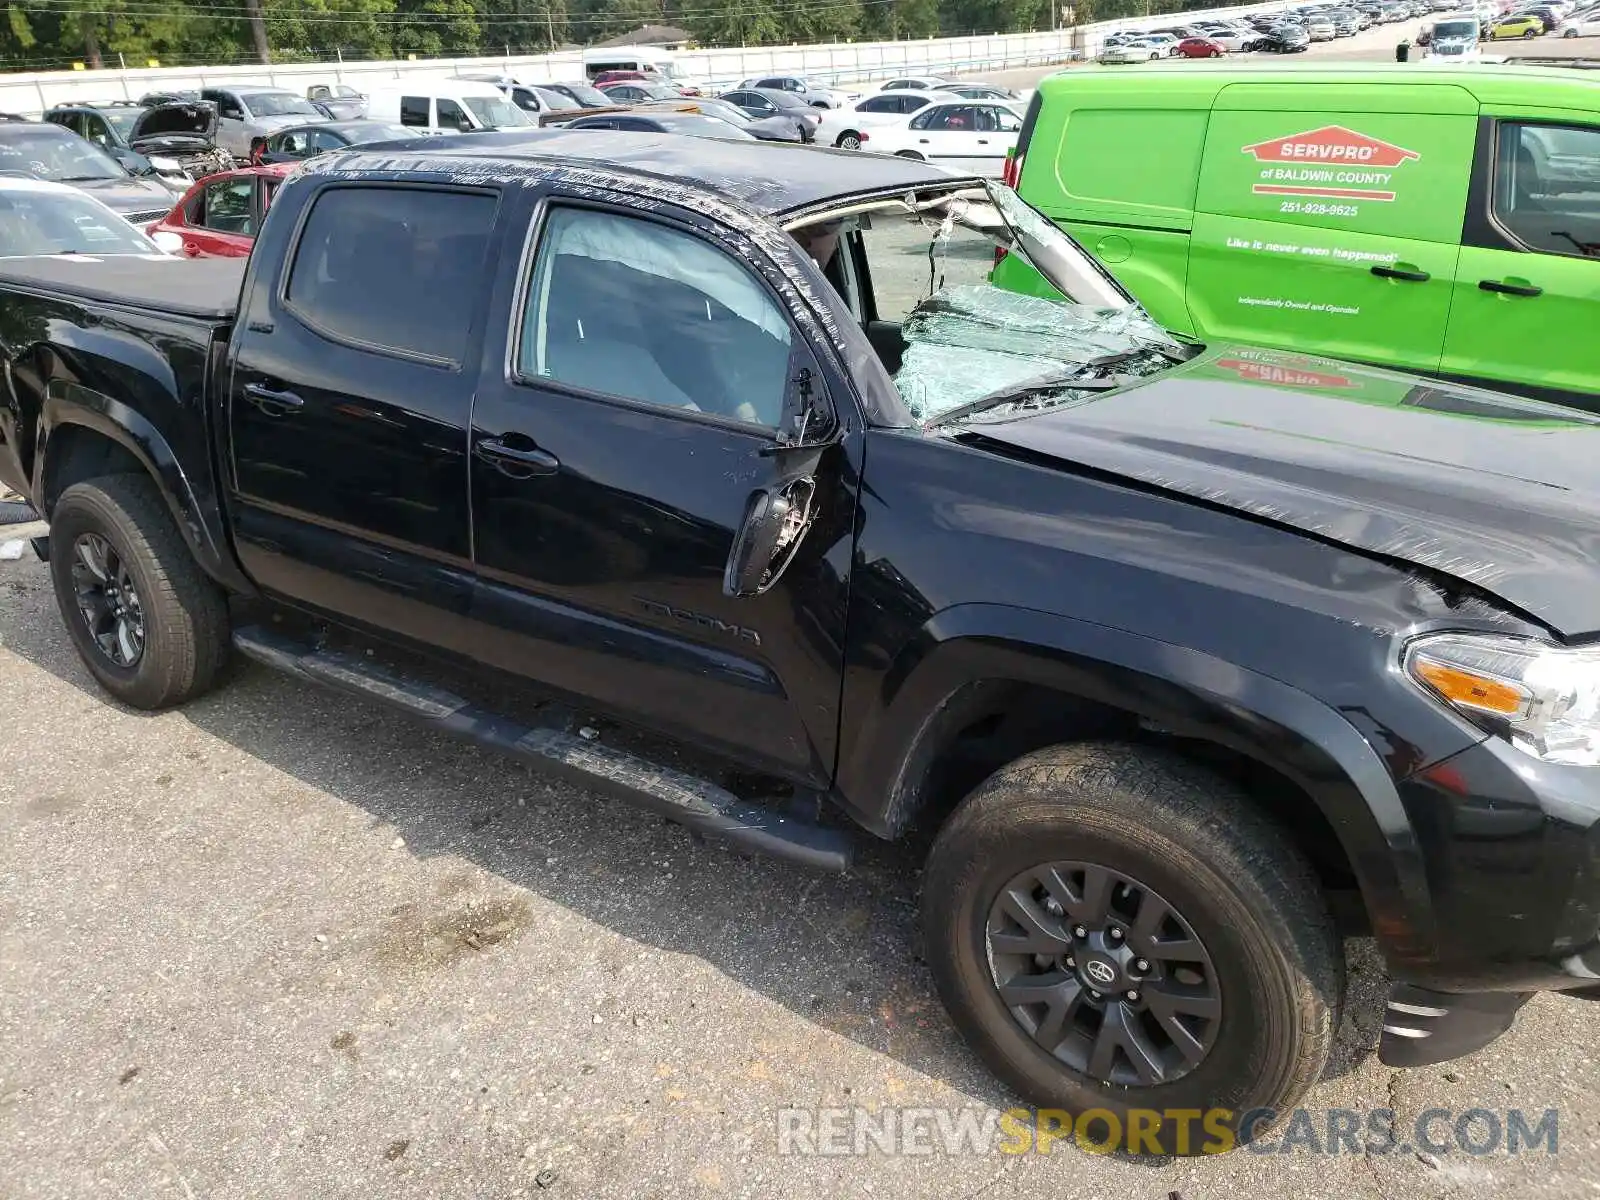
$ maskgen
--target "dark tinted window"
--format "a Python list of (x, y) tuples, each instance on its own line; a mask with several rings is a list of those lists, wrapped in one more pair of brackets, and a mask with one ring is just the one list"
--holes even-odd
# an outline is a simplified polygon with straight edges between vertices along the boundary
[(1600, 259), (1600, 128), (1552, 125), (1523, 125), (1506, 123), (1500, 129), (1493, 203), (1496, 218), (1530, 249), (1550, 253)]
[(420, 126), (425, 127), (431, 124), (429, 97), (403, 96), (400, 102), (400, 121), (403, 126)]
[(903, 106), (900, 98), (891, 96), (877, 96), (861, 102), (856, 106), (856, 110), (861, 112), (882, 113), (894, 113), (906, 111)]
[(782, 309), (744, 263), (694, 235), (634, 217), (588, 210), (556, 209), (542, 231), (519, 346), (519, 375), (528, 380), (547, 379), (587, 391), (668, 409), (705, 413), (772, 428), (780, 421), (789, 371), (790, 329)]
[(249, 236), (254, 236), (252, 209), (255, 184), (252, 176), (215, 182), (205, 188), (200, 213), (202, 226), (218, 232)]
[(459, 104), (452, 100), (441, 98), (436, 101), (437, 107), (437, 122), (439, 126), (446, 128), (459, 128), (465, 121), (466, 114)]
[(287, 294), (288, 306), (309, 325), (328, 336), (425, 356), (454, 364), (462, 359), (472, 313), (484, 282), (483, 261), (495, 210), (495, 199), (485, 194), (414, 188), (361, 186), (329, 188), (315, 202), (294, 255)]

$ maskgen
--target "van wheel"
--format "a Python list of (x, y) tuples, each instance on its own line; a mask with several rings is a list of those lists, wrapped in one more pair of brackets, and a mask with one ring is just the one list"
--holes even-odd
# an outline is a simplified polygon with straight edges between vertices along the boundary
[(859, 134), (855, 131), (846, 131), (840, 135), (836, 142), (836, 147), (852, 150), (859, 150), (861, 145)]
[(101, 686), (122, 702), (139, 709), (160, 709), (187, 701), (208, 690), (229, 650), (228, 613), (223, 593), (196, 563), (152, 481), (140, 474), (106, 476), (68, 486), (50, 514), (50, 570), (58, 604), (80, 656)]
[[(990, 1067), (1028, 1103), (1081, 1114), (1095, 1108), (1116, 1118), (1090, 1127), (1094, 1139), (1125, 1129), (1133, 1110), (1228, 1109), (1236, 1116), (1257, 1107), (1286, 1111), (1319, 1078), (1329, 1055), (1344, 990), (1340, 946), (1315, 874), (1287, 837), (1228, 782), (1174, 754), (1126, 744), (1078, 744), (1041, 749), (1001, 769), (958, 807), (935, 840), (922, 887), (927, 961), (953, 1021)], [(1163, 1121), (1155, 1134), (1162, 1154), (1229, 1148), (1181, 1121)], [(1139, 1154), (1155, 1147), (1122, 1143), (1120, 1147)]]
[(918, 161), (925, 161), (924, 156), (916, 151), (904, 150), (896, 153), (895, 156)]

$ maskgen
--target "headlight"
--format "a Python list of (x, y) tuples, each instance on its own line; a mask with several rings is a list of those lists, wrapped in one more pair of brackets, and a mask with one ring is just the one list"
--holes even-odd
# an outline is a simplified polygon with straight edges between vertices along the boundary
[(1600, 649), (1567, 649), (1520, 638), (1486, 635), (1448, 634), (1419, 638), (1405, 648), (1403, 668), (1422, 687), (1488, 731), (1508, 738), (1516, 747), (1543, 761), (1576, 765), (1600, 765)]

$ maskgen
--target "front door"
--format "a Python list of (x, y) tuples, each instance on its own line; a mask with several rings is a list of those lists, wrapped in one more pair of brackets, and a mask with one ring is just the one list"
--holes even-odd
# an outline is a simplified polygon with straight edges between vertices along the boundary
[(1474, 188), (1459, 267), (1442, 368), (1443, 373), (1600, 412), (1600, 340), (1591, 335), (1600, 307), (1600, 125), (1590, 113), (1580, 122), (1542, 113), (1539, 119), (1485, 121), (1478, 160), (1482, 183)]
[(269, 235), (263, 261), (283, 264), (253, 277), (234, 341), (228, 407), (236, 540), (241, 563), (262, 587), (282, 597), (465, 653), (464, 630), (472, 580), (468, 506), (467, 433), (477, 353), (498, 196), (486, 189), (377, 183), (329, 184), (312, 197), (292, 246), (288, 223)]
[(979, 152), (985, 147), (978, 145), (984, 135), (977, 131), (978, 117), (976, 105), (937, 105), (929, 107), (910, 122), (912, 137), (908, 147), (929, 161), (955, 172), (963, 174), (975, 172)]
[[(809, 451), (777, 450), (775, 432), (805, 397), (826, 405), (822, 372), (792, 313), (771, 286), (770, 258), (753, 242), (665, 205), (646, 210), (621, 195), (583, 203), (557, 195), (541, 206), (535, 250), (502, 281), (500, 292), (517, 313), (501, 348), (489, 343), (473, 416), (472, 505), (480, 586), (473, 613), (485, 646), (498, 664), (640, 725), (707, 746), (792, 779), (822, 783), (832, 771), (856, 482), (843, 445)], [(785, 545), (765, 586), (735, 587), (735, 542), (747, 551), (752, 509), (770, 501), (792, 505), (793, 524), (760, 554)]]

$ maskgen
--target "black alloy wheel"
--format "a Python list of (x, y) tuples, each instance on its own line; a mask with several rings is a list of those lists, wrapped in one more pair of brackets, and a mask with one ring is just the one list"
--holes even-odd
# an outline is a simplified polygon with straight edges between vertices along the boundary
[(1163, 897), (1131, 876), (1095, 864), (1057, 861), (1024, 871), (1003, 887), (989, 910), (988, 935), (990, 967), (1002, 1002), (1037, 1045), (1073, 1070), (1108, 1084), (1143, 1086), (1170, 1083), (1197, 1067), (1208, 1054), (1221, 1023), (1222, 1001), (1217, 972), (1210, 955), (1188, 921)]
[(145, 628), (143, 605), (128, 563), (108, 540), (97, 532), (87, 532), (80, 535), (73, 544), (71, 572), (78, 610), (92, 642), (112, 665), (125, 670), (137, 666), (144, 652)]

